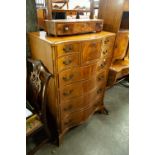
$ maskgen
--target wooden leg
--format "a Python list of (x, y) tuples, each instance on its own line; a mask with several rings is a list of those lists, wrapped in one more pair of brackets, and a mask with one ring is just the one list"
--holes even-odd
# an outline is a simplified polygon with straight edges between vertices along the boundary
[(103, 113), (106, 115), (110, 114), (109, 113), (109, 112), (105, 107), (103, 109)]
[(59, 135), (58, 140), (57, 146), (58, 145), (59, 147), (62, 143), (64, 138), (64, 135), (63, 134)]
[(101, 107), (99, 111), (99, 112), (104, 114), (107, 115), (109, 114), (109, 111), (107, 110), (105, 106), (101, 105)]

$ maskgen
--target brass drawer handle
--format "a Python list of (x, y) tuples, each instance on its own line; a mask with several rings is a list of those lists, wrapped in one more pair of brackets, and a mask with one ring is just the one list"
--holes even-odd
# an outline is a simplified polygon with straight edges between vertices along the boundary
[(104, 59), (102, 63), (100, 65), (101, 68), (104, 68), (106, 64), (106, 59)]
[(102, 63), (100, 66), (102, 68), (104, 68), (105, 64)]
[(63, 48), (63, 51), (66, 53), (70, 52), (74, 49), (73, 48), (72, 46), (67, 46)]
[(64, 111), (69, 111), (74, 107), (71, 105), (67, 106), (69, 107), (64, 108)]
[(102, 90), (101, 88), (97, 90), (97, 94), (101, 94), (99, 93), (103, 92), (103, 88)]
[(73, 60), (66, 60), (62, 62), (64, 63), (62, 64), (68, 65), (73, 62), (71, 61)]
[(107, 54), (108, 50), (104, 50), (106, 51), (103, 51), (103, 54)]
[(110, 40), (108, 39), (104, 41), (105, 44), (109, 43)]
[(104, 80), (104, 76), (100, 76), (96, 79), (98, 79), (98, 81)]
[(70, 94), (74, 91), (72, 90), (70, 90), (62, 93), (64, 94), (62, 95), (67, 96), (72, 95)]
[(63, 77), (63, 78), (64, 81), (68, 81), (72, 79), (73, 79), (74, 75), (72, 74), (68, 77)]

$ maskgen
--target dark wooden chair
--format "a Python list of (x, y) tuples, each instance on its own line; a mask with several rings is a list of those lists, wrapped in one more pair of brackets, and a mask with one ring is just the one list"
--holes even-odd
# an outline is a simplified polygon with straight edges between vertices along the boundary
[(35, 136), (33, 135), (39, 134), (41, 129), (43, 129), (43, 132), (44, 130), (46, 135), (45, 138), (39, 144), (26, 154), (33, 154), (44, 144), (51, 138), (51, 133), (48, 126), (47, 119), (47, 114), (46, 109), (47, 111), (46, 98), (46, 88), (48, 84), (49, 78), (50, 80), (51, 75), (46, 69), (41, 62), (42, 61), (29, 59), (27, 61), (27, 76), (26, 83), (27, 81), (26, 90), (26, 95), (27, 103), (30, 105), (26, 107), (33, 107), (29, 109), (32, 111), (33, 115), (27, 118), (26, 119), (26, 140), (28, 141), (29, 138)]

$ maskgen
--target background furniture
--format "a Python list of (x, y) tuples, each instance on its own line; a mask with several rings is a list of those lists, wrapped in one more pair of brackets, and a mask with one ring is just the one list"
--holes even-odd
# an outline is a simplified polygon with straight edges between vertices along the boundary
[(46, 99), (46, 88), (51, 75), (44, 67), (41, 62), (36, 60), (28, 59), (27, 64), (27, 98), (27, 108), (28, 108), (32, 111), (33, 115), (26, 118), (26, 136), (27, 140), (31, 137), (39, 133), (40, 130), (43, 129), (45, 130), (46, 136), (38, 145), (27, 154), (32, 154), (35, 152), (45, 143), (51, 138), (51, 133), (48, 126), (47, 121), (46, 108), (47, 110)]
[[(36, 2), (37, 10), (38, 27), (42, 30), (43, 29), (45, 29), (45, 20), (47, 19), (51, 20), (52, 19), (66, 19), (68, 15), (69, 16), (75, 16), (77, 20), (78, 19), (79, 19), (81, 14), (88, 13), (90, 13), (90, 17), (88, 18), (93, 19), (94, 17), (95, 9), (98, 9), (98, 3), (96, 1), (92, 0), (90, 2), (90, 9), (82, 8), (79, 7), (75, 8), (69, 9), (69, 0), (47, 0), (44, 2), (42, 2), (42, 6), (39, 2)], [(54, 9), (54, 4), (60, 4), (60, 3), (64, 4), (60, 7), (55, 7)], [(67, 6), (64, 10), (65, 5), (67, 5)], [(43, 7), (40, 7), (41, 6)]]
[(57, 37), (47, 36), (45, 32), (39, 32), (29, 33), (29, 37), (31, 48), (32, 58), (36, 59), (40, 59), (48, 69), (50, 73), (54, 75), (50, 80), (47, 89), (47, 95), (48, 103), (51, 113), (54, 118), (57, 125), (57, 129), (59, 141), (60, 144), (64, 135), (69, 129), (82, 123), (86, 121), (91, 115), (97, 111), (103, 112), (107, 112), (103, 103), (105, 87), (110, 64), (111, 64), (113, 45), (115, 38), (115, 34), (113, 33), (102, 31), (103, 32), (80, 35), (61, 37)]
[[(129, 25), (129, 0), (100, 0), (99, 11), (99, 16), (98, 14), (99, 19), (104, 19), (104, 30), (116, 33), (121, 29), (123, 29), (123, 27), (121, 27), (121, 22), (124, 22), (125, 18), (126, 20), (127, 18), (126, 23), (127, 21)], [(126, 15), (126, 16), (123, 15), (127, 14)]]
[(100, 0), (90, 0), (90, 19), (93, 19), (95, 17), (95, 13), (97, 10), (97, 14), (96, 19), (98, 17), (98, 13), (99, 5)]
[(110, 69), (109, 74), (107, 85), (107, 87), (111, 87), (113, 85), (119, 80), (123, 78), (129, 74), (129, 29), (129, 0), (120, 0), (122, 1), (114, 0), (100, 0), (99, 11), (99, 17), (100, 19), (104, 19), (104, 23), (103, 30), (104, 30), (117, 33), (116, 34), (116, 39), (114, 44), (113, 59)]

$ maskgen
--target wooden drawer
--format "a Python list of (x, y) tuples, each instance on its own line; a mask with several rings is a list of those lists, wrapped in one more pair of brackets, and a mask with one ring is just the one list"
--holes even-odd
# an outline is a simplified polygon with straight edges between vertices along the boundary
[(78, 43), (66, 43), (64, 44), (60, 44), (56, 47), (57, 49), (57, 57), (63, 56), (67, 54), (69, 54), (75, 52), (79, 52), (80, 50), (80, 44)]
[(100, 77), (101, 79), (100, 81), (98, 76), (97, 78), (96, 76), (91, 79), (84, 81), (78, 82), (68, 85), (67, 84), (64, 88), (60, 89), (60, 102), (62, 102), (69, 99), (80, 96), (84, 95), (84, 94), (89, 92), (100, 87), (101, 84), (102, 86), (105, 85), (105, 80)]
[(57, 24), (57, 29), (58, 35), (66, 35), (77, 34), (84, 33), (93, 32), (95, 29), (95, 25), (93, 24), (82, 22), (84, 23), (79, 23), (73, 24), (75, 23), (62, 24), (64, 23), (60, 24)]
[(115, 36), (108, 36), (104, 38), (103, 41), (103, 45), (105, 46), (109, 46), (113, 45), (115, 40)]
[[(79, 111), (80, 109), (84, 109), (95, 104), (96, 104), (97, 100), (101, 98), (102, 98), (102, 104), (103, 102), (103, 93), (99, 93), (99, 89), (101, 89), (101, 87), (100, 87), (96, 89), (95, 89), (92, 91), (88, 93), (83, 96), (77, 97), (74, 98), (66, 101), (67, 102), (62, 102), (60, 103), (61, 107), (61, 110), (62, 114), (64, 117), (71, 114), (73, 112), (78, 110)], [(102, 89), (104, 89), (104, 85), (103, 84)]]
[(80, 66), (79, 65), (79, 53), (72, 53), (72, 54), (58, 58), (57, 60), (58, 70), (59, 71), (72, 67)]
[(82, 43), (82, 49), (81, 60), (83, 64), (89, 64), (90, 61), (95, 60), (99, 58), (100, 58), (101, 54), (101, 46), (102, 40), (100, 39), (96, 40), (93, 40), (85, 42)]
[(112, 57), (112, 54), (113, 46), (109, 45), (111, 46), (102, 46), (101, 53), (101, 57), (102, 59), (107, 58), (111, 57), (110, 58)]
[(48, 34), (57, 35), (68, 35), (79, 34), (93, 32), (98, 32), (102, 31), (103, 27), (103, 20), (99, 19), (84, 19), (86, 20), (80, 19), (71, 19), (69, 20), (45, 20), (46, 26), (46, 30)]
[(100, 61), (98, 62), (97, 71), (99, 72), (103, 72), (101, 71), (107, 70), (108, 65), (109, 67), (110, 62), (110, 58), (102, 58), (104, 59), (100, 59)]
[(86, 80), (92, 77), (92, 75), (96, 75), (97, 71), (97, 69), (98, 63), (95, 63), (87, 66), (81, 67), (76, 67), (63, 71), (60, 73), (59, 74), (59, 86), (60, 88), (67, 84), (71, 84), (71, 83), (83, 80)]
[(89, 118), (97, 109), (103, 102), (102, 100), (99, 100), (95, 102), (91, 105), (93, 106), (88, 107), (85, 109), (79, 111), (75, 111), (69, 115), (67, 116), (69, 117), (64, 117), (62, 120), (62, 129), (68, 128), (79, 125), (80, 124), (81, 124)]
[(83, 80), (87, 80), (93, 76), (99, 74), (97, 73), (105, 72), (105, 71), (109, 65), (110, 63), (110, 58), (111, 60), (110, 56), (109, 58), (100, 59), (99, 61), (90, 65), (81, 67), (73, 67), (69, 69), (63, 71), (59, 73), (58, 77), (59, 81), (59, 87), (62, 88), (66, 85), (71, 84), (71, 83)]

